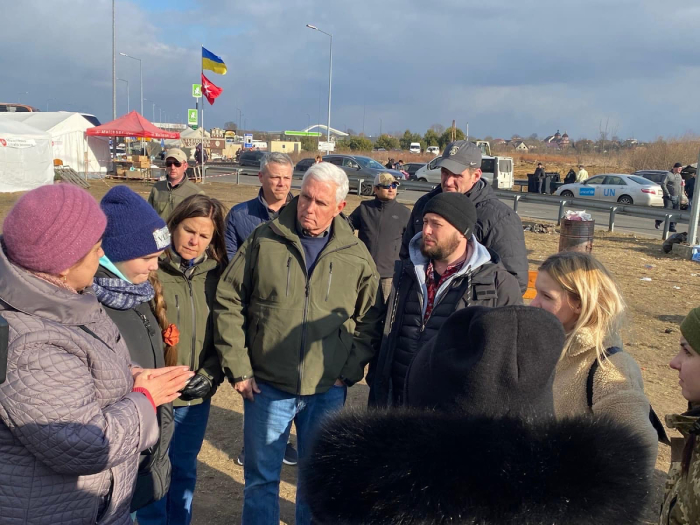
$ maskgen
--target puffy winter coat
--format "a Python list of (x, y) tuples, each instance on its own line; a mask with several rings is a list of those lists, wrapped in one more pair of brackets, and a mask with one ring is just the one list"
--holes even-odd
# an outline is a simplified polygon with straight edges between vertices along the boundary
[(178, 399), (174, 401), (175, 407), (199, 404), (215, 394), (217, 386), (223, 381), (223, 371), (214, 344), (214, 334), (213, 309), (218, 281), (222, 270), (214, 259), (206, 259), (186, 272), (182, 269), (180, 257), (168, 249), (160, 258), (158, 276), (163, 288), (163, 294), (167, 307), (168, 321), (176, 325), (180, 333), (179, 342), (177, 346), (178, 357), (177, 364), (190, 366), (191, 370), (204, 375), (212, 382), (213, 388), (205, 398), (186, 401)]
[[(476, 207), (477, 215), (477, 223), (474, 232), (478, 241), (491, 251), (497, 253), (504, 267), (517, 278), (522, 294), (527, 289), (528, 277), (528, 269), (527, 250), (525, 244), (522, 224), (518, 215), (506, 205), (500, 201), (492, 189), (484, 180), (480, 180), (466, 195), (470, 198)], [(428, 201), (434, 196), (442, 192), (441, 186), (433, 190), (419, 199), (414, 206), (409, 223), (404, 234), (400, 256), (403, 260), (409, 258), (408, 244), (418, 231), (422, 230), (423, 211)]]
[[(671, 464), (666, 483), (664, 498), (660, 516), (659, 525), (688, 525), (700, 523), (700, 444), (698, 423), (700, 419), (700, 408), (696, 407), (683, 414), (672, 414), (666, 416), (666, 425), (670, 428), (678, 430), (684, 438), (673, 438)], [(682, 473), (681, 461), (687, 441), (694, 435), (695, 439), (687, 475)]]
[[(227, 253), (230, 261), (232, 260), (238, 249), (250, 235), (256, 227), (277, 217), (278, 213), (270, 210), (264, 202), (263, 197), (263, 190), (261, 188), (257, 197), (248, 201), (243, 202), (236, 205), (230, 210), (226, 218), (226, 229), (225, 233)], [(293, 196), (290, 192), (287, 198), (287, 204), (292, 200)]]
[(403, 235), (410, 217), (410, 209), (395, 200), (383, 201), (376, 198), (370, 201), (363, 202), (349, 215), (349, 221), (358, 232), (358, 237), (367, 247), (376, 265), (381, 279), (393, 277), (394, 263), (398, 258)]
[(142, 393), (132, 393), (133, 384), (128, 350), (118, 330), (90, 292), (78, 294), (59, 288), (11, 264), (0, 249), (0, 314), (8, 321), (10, 328), (7, 381), (0, 386), (0, 521), (5, 525), (34, 525), (131, 524), (129, 508), (136, 479), (140, 452), (153, 445), (159, 436), (156, 414), (147, 398)]
[(497, 256), (478, 243), (474, 235), (470, 241), (473, 247), (472, 254), (459, 271), (445, 281), (437, 291), (434, 308), (427, 322), (423, 321), (426, 304), (425, 270), (430, 261), (420, 253), (419, 246), (423, 232), (419, 232), (410, 243), (411, 261), (398, 261), (394, 281), (394, 289), (390, 297), (383, 341), (376, 363), (369, 375), (370, 390), (370, 405), (384, 406), (401, 403), (407, 369), (418, 350), (431, 341), (447, 318), (458, 309), (476, 305), (493, 307), (522, 304), (522, 298), (517, 281), (501, 265)]
[[(157, 407), (157, 415), (160, 431), (158, 442), (141, 454), (136, 486), (131, 504), (131, 513), (163, 497), (169, 490), (171, 475), (171, 464), (168, 453), (168, 449), (174, 430), (172, 402)], [(161, 330), (148, 302), (127, 310), (119, 310), (102, 305), (108, 315), (117, 326), (128, 348), (132, 362), (144, 368), (160, 368), (165, 366)], [(99, 267), (96, 277), (118, 278), (118, 277), (103, 267)]]

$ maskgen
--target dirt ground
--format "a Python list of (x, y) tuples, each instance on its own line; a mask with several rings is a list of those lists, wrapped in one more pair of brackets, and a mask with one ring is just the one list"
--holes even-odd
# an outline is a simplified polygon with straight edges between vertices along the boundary
[[(627, 329), (624, 334), (625, 349), (633, 355), (641, 367), (647, 394), (662, 421), (665, 414), (685, 410), (677, 381), (677, 375), (667, 364), (677, 351), (679, 334), (678, 325), (688, 311), (700, 303), (700, 265), (661, 252), (659, 240), (631, 235), (596, 231), (593, 254), (602, 261), (617, 279), (623, 291), (628, 307)], [(243, 495), (243, 468), (234, 463), (242, 444), (241, 422), (242, 404), (239, 397), (228, 384), (223, 384), (214, 398), (205, 442), (199, 457), (198, 485), (194, 503), (194, 525), (226, 525), (240, 521)], [(559, 235), (554, 231), (548, 234), (525, 232), (530, 267), (533, 271), (548, 255), (557, 251)], [(221, 200), (228, 207), (257, 195), (257, 188), (213, 182), (205, 184), (205, 192)], [(281, 519), (283, 523), (293, 523), (296, 476), (296, 467), (283, 466), (280, 490)], [(645, 523), (655, 523), (663, 483), (670, 458), (669, 448), (660, 444), (656, 476), (656, 492), (650, 502)], [(368, 391), (366, 384), (358, 384), (349, 390), (348, 406), (364, 406)], [(0, 221), (4, 216), (20, 194), (0, 194)], [(113, 185), (114, 181), (93, 182), (90, 192), (98, 199)], [(146, 198), (150, 189), (150, 184), (130, 183), (131, 187)], [(359, 204), (360, 198), (351, 194), (348, 199), (348, 213)], [(524, 217), (523, 224), (531, 224)]]

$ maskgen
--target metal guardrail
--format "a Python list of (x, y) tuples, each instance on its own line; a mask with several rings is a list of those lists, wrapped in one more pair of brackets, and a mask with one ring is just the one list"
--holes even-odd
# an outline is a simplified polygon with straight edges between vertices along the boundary
[[(559, 225), (567, 206), (575, 206), (609, 212), (608, 231), (614, 231), (615, 219), (617, 214), (664, 221), (662, 236), (664, 240), (668, 237), (671, 222), (682, 222), (689, 223), (691, 217), (690, 213), (667, 209), (636, 205), (625, 205), (618, 203), (608, 203), (597, 200), (581, 198), (570, 198), (552, 195), (505, 190), (493, 190), (500, 199), (513, 201), (513, 209), (517, 214), (519, 202), (530, 202), (558, 206), (556, 220)], [(438, 184), (416, 181), (401, 181), (401, 189), (406, 190), (428, 192), (433, 190)], [(359, 177), (349, 176), (350, 191), (362, 196), (362, 187), (373, 182)], [(226, 169), (232, 171), (237, 177), (237, 184), (240, 184), (240, 175), (257, 175), (258, 170), (254, 168), (245, 168), (231, 169), (227, 165)], [(208, 166), (207, 171), (213, 168)]]

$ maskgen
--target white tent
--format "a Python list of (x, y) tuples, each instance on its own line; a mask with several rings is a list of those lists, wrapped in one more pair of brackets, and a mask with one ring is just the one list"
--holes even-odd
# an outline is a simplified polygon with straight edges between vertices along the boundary
[(0, 120), (0, 192), (14, 192), (31, 190), (40, 186), (53, 183), (54, 176), (51, 137), (49, 133), (35, 129), (23, 123), (9, 120)]
[(40, 130), (46, 131), (51, 134), (54, 159), (60, 159), (64, 165), (69, 166), (79, 173), (102, 174), (106, 173), (111, 161), (108, 139), (103, 137), (89, 137), (85, 135), (85, 131), (94, 126), (79, 113), (69, 112), (26, 112), (22, 113), (0, 113), (0, 120), (7, 119), (18, 121)]

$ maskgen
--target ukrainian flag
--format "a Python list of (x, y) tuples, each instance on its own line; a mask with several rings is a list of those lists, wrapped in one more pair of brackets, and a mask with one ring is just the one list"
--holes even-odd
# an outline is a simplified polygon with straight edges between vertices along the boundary
[(221, 74), (226, 74), (227, 68), (224, 62), (220, 57), (215, 55), (206, 49), (207, 48), (202, 47), (202, 69), (206, 70), (210, 70), (216, 73)]

